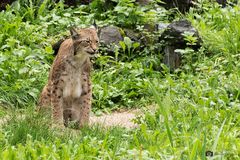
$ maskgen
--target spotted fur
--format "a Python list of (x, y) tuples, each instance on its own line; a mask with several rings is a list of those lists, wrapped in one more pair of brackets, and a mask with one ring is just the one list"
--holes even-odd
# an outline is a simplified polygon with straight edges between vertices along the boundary
[(78, 29), (80, 30), (72, 29), (71, 32), (71, 38), (64, 40), (59, 49), (56, 57), (52, 65), (49, 75), (48, 83), (44, 87), (39, 100), (39, 108), (52, 108), (52, 115), (54, 123), (63, 126), (63, 125), (68, 126), (69, 122), (75, 122), (77, 127), (81, 127), (89, 122), (89, 115), (91, 108), (92, 91), (90, 77), (91, 66), (90, 57), (96, 53), (98, 46), (99, 41), (98, 39), (97, 32), (95, 28), (87, 28), (83, 29)]

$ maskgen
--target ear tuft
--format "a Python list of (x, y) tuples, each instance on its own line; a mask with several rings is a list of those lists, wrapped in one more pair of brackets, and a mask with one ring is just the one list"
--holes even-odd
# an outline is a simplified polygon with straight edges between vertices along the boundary
[(97, 31), (98, 31), (98, 27), (95, 20), (94, 19), (92, 26), (89, 27), (92, 28), (96, 30)]
[(77, 39), (79, 36), (78, 32), (75, 30), (77, 29), (71, 28), (70, 31), (72, 39)]

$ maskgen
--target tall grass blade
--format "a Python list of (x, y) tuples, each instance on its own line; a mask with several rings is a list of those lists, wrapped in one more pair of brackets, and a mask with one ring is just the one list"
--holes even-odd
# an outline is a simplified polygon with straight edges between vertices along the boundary
[(204, 131), (204, 140), (202, 149), (201, 158), (203, 160), (207, 159), (206, 158), (206, 154), (205, 156), (206, 152), (206, 134)]
[(198, 149), (200, 143), (198, 139), (194, 142), (193, 146), (190, 156), (189, 160), (190, 159), (191, 160), (195, 160), (196, 158), (197, 153)]
[(167, 134), (172, 147), (173, 147), (173, 143), (172, 132), (169, 126), (168, 118), (168, 114), (164, 106), (163, 105), (162, 100), (159, 95), (157, 91), (153, 85), (153, 84), (150, 83), (150, 90), (151, 90), (156, 101), (162, 114), (164, 118), (164, 123), (167, 130)]
[(45, 10), (46, 12), (48, 1), (50, 0), (44, 0), (41, 4), (38, 10), (38, 16), (44, 16)]
[(225, 124), (226, 120), (226, 118), (225, 118), (215, 138), (215, 139), (212, 149), (213, 153), (215, 153), (217, 146), (219, 138)]

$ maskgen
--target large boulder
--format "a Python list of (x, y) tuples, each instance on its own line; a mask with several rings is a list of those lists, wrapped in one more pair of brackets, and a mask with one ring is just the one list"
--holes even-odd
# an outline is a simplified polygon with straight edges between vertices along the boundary
[(186, 42), (185, 38), (183, 34), (187, 32), (191, 33), (194, 37), (197, 37), (197, 41), (195, 46), (192, 46), (199, 48), (201, 41), (201, 39), (198, 32), (191, 24), (192, 23), (187, 20), (183, 19), (183, 20), (176, 21), (168, 25), (164, 32), (161, 35), (160, 39), (165, 41), (168, 45), (173, 45), (181, 48), (185, 48), (186, 46)]
[(123, 38), (120, 32), (120, 28), (119, 28), (115, 26), (105, 26), (107, 27), (100, 28), (99, 31), (99, 36), (101, 44), (105, 45), (118, 44), (119, 44), (119, 42), (123, 40)]
[[(176, 49), (184, 49), (187, 47), (191, 48), (195, 50), (199, 49), (201, 46), (202, 41), (199, 35), (197, 30), (193, 27), (189, 21), (185, 20), (178, 20), (180, 21), (176, 21), (168, 25), (167, 27), (160, 37), (160, 41), (164, 44), (164, 54), (163, 63), (167, 65), (170, 69), (171, 70), (173, 70), (177, 68), (181, 65), (181, 54), (177, 52), (176, 53)], [(189, 46), (188, 41), (185, 40), (185, 36), (182, 34), (186, 34), (186, 33), (190, 34), (194, 37), (196, 37), (196, 41), (194, 45), (190, 45)]]
[(142, 35), (138, 32), (133, 31), (135, 30), (127, 29), (123, 29), (116, 26), (106, 26), (99, 29), (99, 33), (98, 33), (100, 41), (101, 46), (103, 46), (105, 47), (101, 49), (103, 49), (111, 55), (111, 53), (113, 53), (115, 49), (114, 49), (116, 45), (120, 47), (119, 42), (124, 40), (124, 37), (128, 37), (133, 42), (138, 42), (142, 44), (141, 46), (144, 46), (146, 40), (145, 40), (143, 35)]
[(98, 33), (100, 41), (101, 46), (100, 51), (104, 52), (106, 54), (114, 56), (115, 46), (119, 46), (119, 42), (122, 41), (123, 41), (123, 37), (120, 31), (121, 29), (119, 27), (113, 26), (106, 26), (101, 28), (100, 28)]

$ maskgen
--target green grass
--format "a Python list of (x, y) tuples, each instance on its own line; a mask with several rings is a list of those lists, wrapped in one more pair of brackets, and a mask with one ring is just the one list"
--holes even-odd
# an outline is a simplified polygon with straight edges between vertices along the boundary
[[(222, 9), (205, 1), (201, 8), (191, 9), (190, 13), (183, 17), (190, 20), (197, 29), (203, 40), (203, 45), (199, 51), (184, 50), (183, 60), (184, 64), (176, 71), (171, 73), (161, 63), (161, 56), (156, 49), (162, 44), (152, 44), (143, 50), (130, 50), (122, 51), (120, 47), (114, 56), (108, 55), (102, 48), (101, 56), (94, 60), (94, 70), (92, 74), (93, 88), (93, 112), (107, 112), (118, 109), (141, 108), (145, 113), (135, 120), (139, 127), (131, 130), (119, 127), (107, 128), (100, 126), (92, 126), (77, 130), (52, 128), (49, 113), (38, 113), (34, 111), (38, 96), (47, 79), (48, 71), (53, 59), (51, 44), (63, 36), (68, 34), (68, 27), (74, 22), (81, 27), (90, 25), (94, 16), (100, 25), (116, 24), (133, 28), (147, 22), (168, 21), (170, 13), (163, 9), (152, 7), (155, 3), (144, 8), (137, 6), (132, 6), (132, 2), (121, 1), (116, 7), (102, 8), (102, 1), (95, 1), (91, 5), (65, 9), (62, 3), (55, 4), (47, 0), (39, 6), (28, 2), (26, 7), (21, 2), (19, 8), (10, 8), (0, 13), (0, 119), (8, 115), (9, 121), (0, 127), (0, 159), (150, 159), (188, 159), (192, 160), (199, 159), (240, 159), (240, 89), (240, 68), (239, 57), (240, 17), (239, 12), (240, 6), (229, 7)], [(213, 158), (205, 156), (206, 151), (213, 151)], [(126, 19), (122, 14), (128, 14), (131, 18), (125, 23)], [(156, 106), (155, 109), (148, 109), (147, 105)]]

